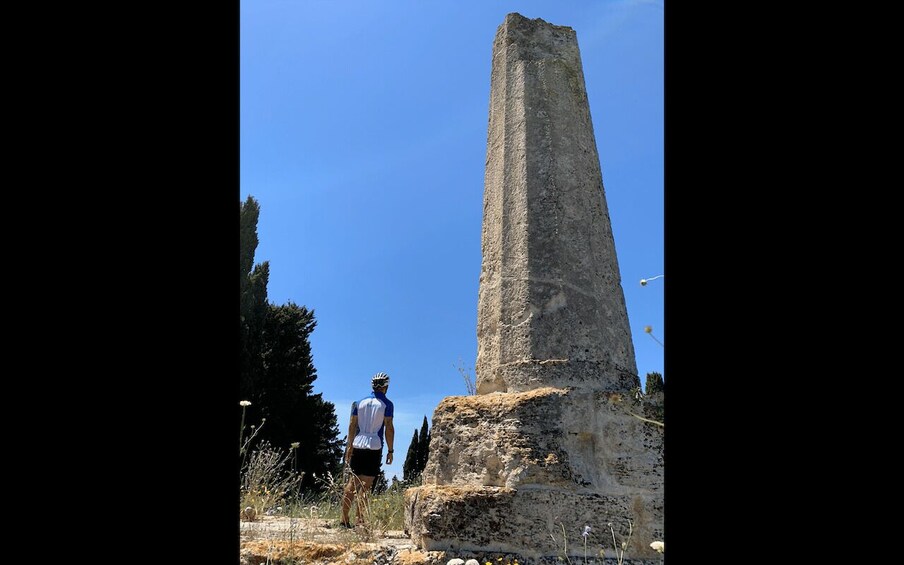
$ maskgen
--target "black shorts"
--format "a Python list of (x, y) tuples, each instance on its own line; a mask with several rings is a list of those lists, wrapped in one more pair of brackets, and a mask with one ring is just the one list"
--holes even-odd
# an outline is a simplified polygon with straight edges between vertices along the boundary
[(350, 464), (352, 472), (356, 475), (363, 476), (376, 477), (379, 473), (382, 460), (382, 450), (376, 450), (353, 448)]

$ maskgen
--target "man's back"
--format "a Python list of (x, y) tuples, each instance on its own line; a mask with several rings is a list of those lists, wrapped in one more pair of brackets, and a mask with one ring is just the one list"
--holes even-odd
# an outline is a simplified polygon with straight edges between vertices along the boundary
[(353, 443), (354, 448), (375, 450), (383, 447), (384, 418), (393, 418), (394, 407), (392, 402), (381, 392), (374, 392), (369, 396), (363, 399), (352, 409), (352, 416), (357, 416), (357, 423), (358, 431)]

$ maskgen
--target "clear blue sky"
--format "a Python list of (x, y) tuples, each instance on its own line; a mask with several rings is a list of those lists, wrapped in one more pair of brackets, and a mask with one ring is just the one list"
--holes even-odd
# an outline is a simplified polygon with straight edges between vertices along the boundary
[(663, 274), (664, 73), (663, 68), (663, 1), (426, 1), (241, 0), (240, 51), (240, 177), (242, 201), (251, 194), (261, 205), (255, 262), (270, 261), (269, 300), (279, 305), (291, 301), (313, 310), (318, 324), (311, 337), (317, 391), (336, 405), (341, 432), (345, 435), (351, 402), (368, 394), (371, 375), (382, 370), (391, 376), (388, 396), (395, 403), (396, 461), (384, 469), (387, 477), (399, 476), (411, 437), (444, 397), (468, 393), (458, 367), (466, 367), (472, 378), (477, 346), (476, 325), (491, 58), (494, 35), (508, 12), (515, 12), (576, 30), (640, 377), (664, 370), (664, 336), (663, 307), (665, 276), (641, 286), (638, 281)]

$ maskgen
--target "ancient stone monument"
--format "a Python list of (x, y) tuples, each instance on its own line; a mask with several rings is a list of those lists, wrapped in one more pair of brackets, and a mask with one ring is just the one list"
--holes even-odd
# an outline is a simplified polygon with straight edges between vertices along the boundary
[(661, 410), (662, 394), (641, 395), (633, 347), (576, 36), (572, 29), (511, 13), (497, 30), (493, 47), (478, 312), (477, 395), (444, 398), (433, 414), (430, 452), (422, 486), (406, 491), (406, 530), (421, 549), (516, 553), (527, 562), (564, 555), (583, 556), (584, 526), (590, 526), (589, 555), (615, 557), (610, 524), (628, 559), (658, 558), (649, 543), (663, 538), (663, 428), (649, 421), (650, 409)]

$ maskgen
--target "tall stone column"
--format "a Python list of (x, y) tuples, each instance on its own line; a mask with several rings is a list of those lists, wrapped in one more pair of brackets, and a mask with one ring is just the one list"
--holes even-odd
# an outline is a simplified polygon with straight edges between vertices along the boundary
[(608, 212), (576, 35), (572, 29), (510, 14), (497, 32), (493, 48), (482, 242), (483, 258), (478, 301), (478, 353), (476, 367), (478, 393), (520, 391), (545, 386), (627, 391), (635, 385), (635, 357)]
[(518, 553), (523, 564), (561, 556), (566, 548), (571, 556), (583, 556), (583, 527), (591, 526), (590, 550), (596, 555), (601, 548), (614, 557), (609, 523), (621, 541), (629, 541), (626, 556), (635, 559), (658, 558), (648, 544), (663, 539), (662, 428), (641, 417), (661, 405), (661, 394), (652, 399), (642, 397), (607, 207), (576, 35), (572, 29), (512, 13), (497, 30), (493, 48), (482, 242), (483, 259), (478, 302), (477, 395), (445, 398), (434, 411), (429, 458), (422, 486), (406, 491), (406, 529), (414, 542), (426, 550)]

